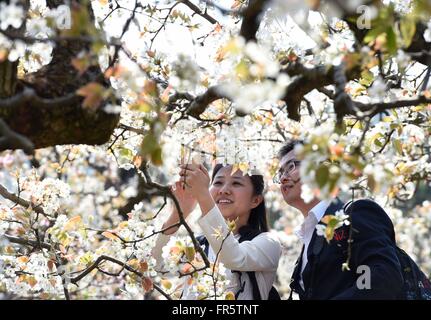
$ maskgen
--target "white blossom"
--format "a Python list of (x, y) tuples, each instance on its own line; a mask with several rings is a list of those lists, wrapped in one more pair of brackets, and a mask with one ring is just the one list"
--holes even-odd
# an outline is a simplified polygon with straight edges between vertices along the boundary
[(8, 4), (4, 2), (0, 2), (0, 29), (6, 30), (10, 26), (16, 29), (22, 25), (24, 17), (24, 11), (22, 6), (18, 5), (16, 0), (13, 0)]
[(383, 100), (387, 93), (387, 87), (385, 83), (382, 79), (381, 77), (377, 77), (370, 88), (368, 89), (368, 93), (370, 97), (379, 102), (383, 101)]
[(200, 73), (199, 66), (188, 56), (182, 53), (177, 56), (177, 58), (172, 64), (172, 77), (170, 78), (170, 82), (174, 88), (180, 91), (194, 91), (199, 82), (200, 78)]
[(37, 204), (41, 205), (47, 214), (52, 214), (59, 209), (61, 203), (61, 199), (67, 199), (70, 194), (70, 187), (62, 181), (57, 179), (50, 178), (46, 178), (45, 180), (39, 181), (30, 182), (28, 191), (31, 193), (33, 201)]

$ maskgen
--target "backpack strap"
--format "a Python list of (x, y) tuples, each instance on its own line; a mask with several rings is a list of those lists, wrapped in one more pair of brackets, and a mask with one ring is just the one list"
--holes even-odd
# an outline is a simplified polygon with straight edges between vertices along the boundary
[[(262, 300), (262, 299), (257, 281), (256, 276), (254, 271), (249, 271), (245, 273), (247, 273), (251, 282), (253, 295), (253, 299), (256, 300)], [(244, 231), (243, 235), (240, 237), (239, 241), (240, 243), (244, 241), (250, 241), (255, 238), (255, 237), (261, 233), (261, 231), (255, 230), (249, 228), (245, 228)]]
[[(253, 299), (256, 300), (262, 300), (261, 297), (260, 292), (255, 274), (255, 272), (250, 271), (245, 273), (249, 274), (248, 275), (252, 285), (253, 293)], [(209, 243), (205, 236), (201, 235), (202, 236), (197, 236), (196, 239), (202, 247), (203, 245), (204, 247), (204, 251), (206, 255), (208, 255), (209, 249)], [(241, 276), (241, 272), (238, 271), (238, 272)]]
[(280, 294), (278, 293), (277, 289), (273, 286), (272, 286), (269, 292), (268, 296), (268, 300), (281, 300)]
[(351, 200), (346, 203), (345, 204), (343, 208), (344, 213), (349, 214), (352, 209), (352, 205), (354, 201), (352, 200)]
[(201, 236), (197, 236), (196, 239), (202, 247), (203, 245), (204, 247), (204, 251), (205, 255), (209, 256), (208, 255), (209, 251), (209, 243), (205, 236), (203, 235), (199, 235)]
[[(262, 299), (257, 281), (256, 277), (255, 272), (249, 271), (250, 272), (246, 272), (249, 276), (252, 285), (253, 293), (253, 300), (262, 300)], [(274, 286), (272, 286), (268, 294), (268, 300), (281, 300), (280, 296), (278, 292)]]
[(253, 293), (253, 299), (256, 300), (262, 300), (260, 293), (260, 292), (256, 277), (255, 272), (249, 271), (247, 273), (250, 279), (252, 285)]
[(293, 294), (293, 290), (291, 288), (289, 296), (287, 300), (293, 300), (293, 296), (292, 298)]

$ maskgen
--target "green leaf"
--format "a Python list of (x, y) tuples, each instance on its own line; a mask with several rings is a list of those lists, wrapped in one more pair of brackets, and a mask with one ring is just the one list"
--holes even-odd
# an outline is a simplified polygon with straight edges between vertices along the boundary
[(80, 257), (79, 262), (87, 266), (91, 264), (94, 260), (94, 259), (91, 252), (87, 252), (82, 256)]
[(376, 181), (373, 175), (369, 175), (371, 176), (368, 176), (367, 183), (368, 188), (372, 191), (374, 191), (377, 185)]
[(105, 46), (104, 42), (100, 39), (99, 39), (95, 41), (94, 41), (91, 47), (92, 47), (92, 51), (97, 54), (101, 53), (100, 52)]
[(330, 190), (330, 192), (334, 191), (338, 185), (338, 181), (340, 177), (339, 173), (338, 175), (334, 176), (331, 176), (329, 180), (329, 186), (328, 190)]
[(395, 149), (399, 155), (402, 155), (403, 154), (403, 150), (401, 141), (397, 139), (394, 139), (392, 142), (394, 146)]
[(374, 144), (379, 147), (383, 147), (383, 143), (378, 139), (376, 139), (375, 141), (374, 139)]
[(130, 106), (131, 111), (132, 110), (135, 110), (146, 113), (152, 111), (153, 107), (152, 103), (147, 99), (142, 99), (138, 101)]
[(428, 15), (431, 14), (431, 2), (430, 4), (428, 0), (415, 0), (414, 3), (414, 14), (418, 16), (426, 16), (427, 19), (428, 17)]
[(400, 124), (396, 123), (391, 123), (390, 125), (390, 129), (393, 130), (398, 129), (400, 126)]
[(120, 155), (126, 158), (131, 159), (133, 158), (133, 154), (132, 150), (131, 150), (127, 148), (121, 148), (120, 151)]
[(416, 21), (412, 18), (410, 16), (406, 16), (401, 19), (400, 24), (401, 38), (402, 36), (403, 45), (405, 48), (409, 47), (412, 41), (414, 35), (416, 31)]
[(383, 144), (380, 140), (380, 139), (385, 137), (384, 136), (382, 133), (377, 133), (371, 137), (371, 141), (369, 142), (373, 143), (378, 146), (381, 147), (383, 146)]
[(384, 30), (381, 26), (377, 26), (377, 27), (370, 30), (365, 36), (363, 41), (366, 43), (369, 43), (375, 40), (378, 36), (384, 32)]
[(393, 55), (396, 54), (397, 50), (397, 42), (396, 35), (392, 27), (388, 27), (386, 31), (387, 39), (387, 44), (386, 42), (387, 49), (389, 54)]
[(151, 160), (152, 163), (157, 166), (161, 165), (163, 163), (162, 158), (162, 150), (158, 142), (156, 137), (151, 133), (147, 135), (146, 135), (143, 140), (141, 146), (140, 155), (147, 160)]
[(157, 147), (153, 152), (151, 155), (151, 160), (154, 165), (159, 166), (163, 164), (162, 155), (162, 149), (159, 147)]
[(334, 229), (332, 228), (327, 228), (325, 233), (325, 237), (328, 243), (333, 239), (334, 233)]
[(149, 133), (151, 134), (146, 135), (143, 140), (141, 146), (141, 153), (143, 156), (150, 155), (159, 147), (158, 142), (156, 138), (153, 134)]
[(334, 132), (340, 135), (343, 135), (346, 131), (347, 127), (345, 122), (344, 121), (340, 123), (337, 123), (334, 128)]
[(316, 172), (316, 180), (320, 188), (323, 188), (326, 183), (328, 182), (329, 174), (329, 170), (327, 166), (323, 165), (320, 165)]
[(250, 73), (249, 71), (250, 67), (248, 63), (243, 59), (241, 59), (241, 61), (237, 64), (235, 68), (236, 74), (238, 77), (244, 79), (248, 77)]
[(195, 255), (195, 248), (193, 247), (186, 247), (185, 251), (186, 257), (189, 260), (187, 261), (192, 261), (194, 259)]
[(330, 228), (335, 229), (335, 228), (339, 221), (338, 219), (334, 217), (334, 218), (329, 221), (328, 226)]
[(374, 75), (371, 71), (367, 70), (363, 70), (361, 74), (361, 77), (359, 83), (364, 86), (370, 86), (374, 79)]

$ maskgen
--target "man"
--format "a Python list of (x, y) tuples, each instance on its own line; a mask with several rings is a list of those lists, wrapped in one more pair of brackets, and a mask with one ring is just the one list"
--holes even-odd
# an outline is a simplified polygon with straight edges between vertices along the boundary
[[(300, 211), (304, 215), (304, 220), (297, 233), (304, 245), (295, 267), (290, 285), (292, 290), (298, 294), (300, 299), (400, 299), (403, 283), (401, 268), (396, 254), (394, 229), (391, 220), (380, 206), (371, 200), (361, 200), (355, 201), (347, 212), (350, 216), (350, 226), (345, 225), (337, 229), (334, 238), (328, 243), (322, 236), (318, 236), (316, 232), (316, 226), (325, 215), (334, 214), (339, 210), (343, 210), (344, 204), (338, 199), (332, 201), (321, 201), (317, 198), (313, 198), (311, 202), (305, 203), (301, 196), (300, 162), (295, 155), (295, 145), (303, 143), (300, 141), (290, 141), (279, 150), (280, 169), (274, 180), (280, 184), (281, 192), (286, 203)], [(352, 233), (351, 254), (349, 262), (349, 270), (342, 271), (342, 264), (347, 260), (349, 249), (348, 242), (350, 230)]]

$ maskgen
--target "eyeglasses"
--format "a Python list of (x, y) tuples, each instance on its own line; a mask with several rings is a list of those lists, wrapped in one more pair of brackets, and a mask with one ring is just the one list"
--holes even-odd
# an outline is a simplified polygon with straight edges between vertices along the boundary
[(286, 175), (284, 174), (288, 174), (290, 175), (297, 167), (300, 163), (300, 161), (296, 160), (292, 160), (294, 161), (289, 161), (285, 166), (284, 168), (280, 168), (276, 174), (273, 178), (273, 182), (280, 185), (282, 177)]

